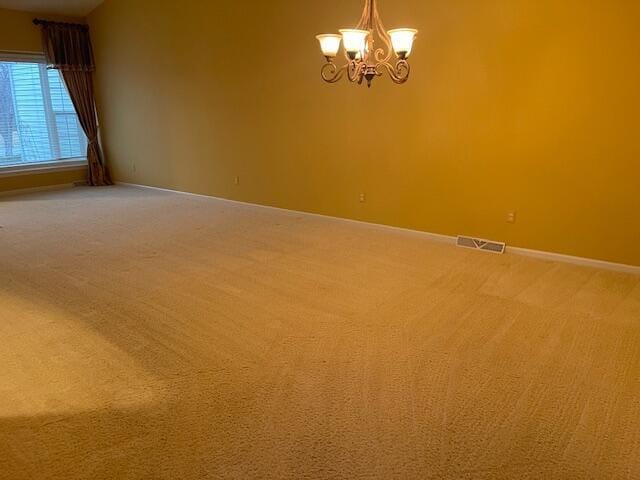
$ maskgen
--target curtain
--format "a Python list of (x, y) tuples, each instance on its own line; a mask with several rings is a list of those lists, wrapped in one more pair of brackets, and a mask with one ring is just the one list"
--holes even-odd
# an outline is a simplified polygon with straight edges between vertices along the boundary
[(88, 184), (92, 186), (104, 186), (113, 184), (100, 147), (98, 136), (98, 126), (93, 81), (93, 73), (95, 66), (88, 26), (84, 25), (72, 24), (35, 20), (34, 23), (41, 26), (43, 46), (47, 64), (47, 68), (59, 70), (65, 83), (79, 120), (88, 140), (87, 154), (88, 166)]

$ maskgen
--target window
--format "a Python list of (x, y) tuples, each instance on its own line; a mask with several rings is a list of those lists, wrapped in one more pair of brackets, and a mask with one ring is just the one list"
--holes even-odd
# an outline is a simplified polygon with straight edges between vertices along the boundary
[(64, 164), (82, 159), (86, 156), (87, 141), (59, 72), (55, 70), (47, 70), (43, 59), (36, 57), (25, 59), (0, 55), (0, 173), (3, 169), (27, 166), (42, 166), (46, 164)]

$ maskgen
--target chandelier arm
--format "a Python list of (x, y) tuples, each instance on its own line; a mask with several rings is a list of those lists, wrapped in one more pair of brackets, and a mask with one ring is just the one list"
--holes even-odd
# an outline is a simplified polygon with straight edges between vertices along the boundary
[(372, 19), (373, 13), (375, 6), (375, 0), (365, 0), (365, 4), (362, 15), (358, 23), (356, 28), (362, 30), (371, 30), (372, 24)]
[(373, 0), (373, 13), (372, 18), (375, 31), (385, 45), (386, 47), (386, 54), (384, 48), (379, 48), (375, 51), (374, 56), (376, 62), (389, 62), (391, 58), (393, 49), (392, 48), (391, 40), (382, 22), (375, 0)]
[(392, 81), (397, 84), (402, 84), (406, 82), (409, 78), (411, 70), (410, 65), (406, 60), (398, 60), (395, 66), (394, 66), (387, 62), (379, 63), (376, 67), (376, 73), (381, 75), (382, 74), (379, 69), (383, 68), (387, 70)]
[[(368, 30), (370, 33), (369, 46), (370, 50), (365, 54), (365, 62), (371, 54), (376, 63), (390, 62), (393, 52), (391, 40), (382, 22), (378, 9), (376, 0), (366, 0), (361, 18), (356, 28), (363, 30)], [(375, 34), (382, 40), (384, 47), (373, 49), (374, 39)]]
[(358, 61), (352, 61), (349, 65), (347, 71), (348, 78), (350, 82), (355, 83), (361, 81), (362, 77), (363, 77), (364, 69), (366, 65), (364, 62)]
[(392, 48), (390, 40), (386, 35), (379, 35), (383, 41), (386, 45), (386, 52), (384, 48), (379, 48), (375, 50), (374, 56), (376, 63), (387, 63), (391, 60), (392, 54)]
[(335, 83), (341, 80), (348, 68), (350, 64), (346, 64), (339, 68), (333, 63), (325, 63), (321, 70), (321, 75), (323, 80), (328, 83)]

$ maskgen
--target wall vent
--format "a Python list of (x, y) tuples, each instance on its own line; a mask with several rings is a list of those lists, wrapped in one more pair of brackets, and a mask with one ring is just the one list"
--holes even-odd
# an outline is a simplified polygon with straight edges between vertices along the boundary
[(457, 245), (460, 247), (491, 252), (492, 253), (500, 254), (504, 254), (506, 249), (506, 244), (504, 243), (472, 238), (471, 237), (459, 236), (457, 239)]

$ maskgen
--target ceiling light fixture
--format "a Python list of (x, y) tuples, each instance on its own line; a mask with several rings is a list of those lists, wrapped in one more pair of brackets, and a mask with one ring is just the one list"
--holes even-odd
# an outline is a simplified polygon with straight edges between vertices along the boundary
[[(409, 79), (410, 67), (408, 62), (418, 30), (405, 28), (386, 31), (380, 19), (377, 7), (376, 0), (366, 0), (362, 16), (356, 28), (339, 30), (340, 34), (323, 34), (316, 37), (320, 43), (321, 50), (327, 61), (321, 70), (323, 80), (328, 83), (335, 83), (341, 80), (346, 72), (349, 82), (361, 84), (366, 80), (368, 88), (375, 77), (384, 75), (385, 70), (396, 84), (403, 84)], [(344, 47), (344, 54), (348, 62), (339, 68), (334, 62), (339, 52), (341, 42)], [(383, 48), (374, 48), (376, 37), (384, 44)], [(394, 51), (396, 56), (395, 65), (391, 64)]]

